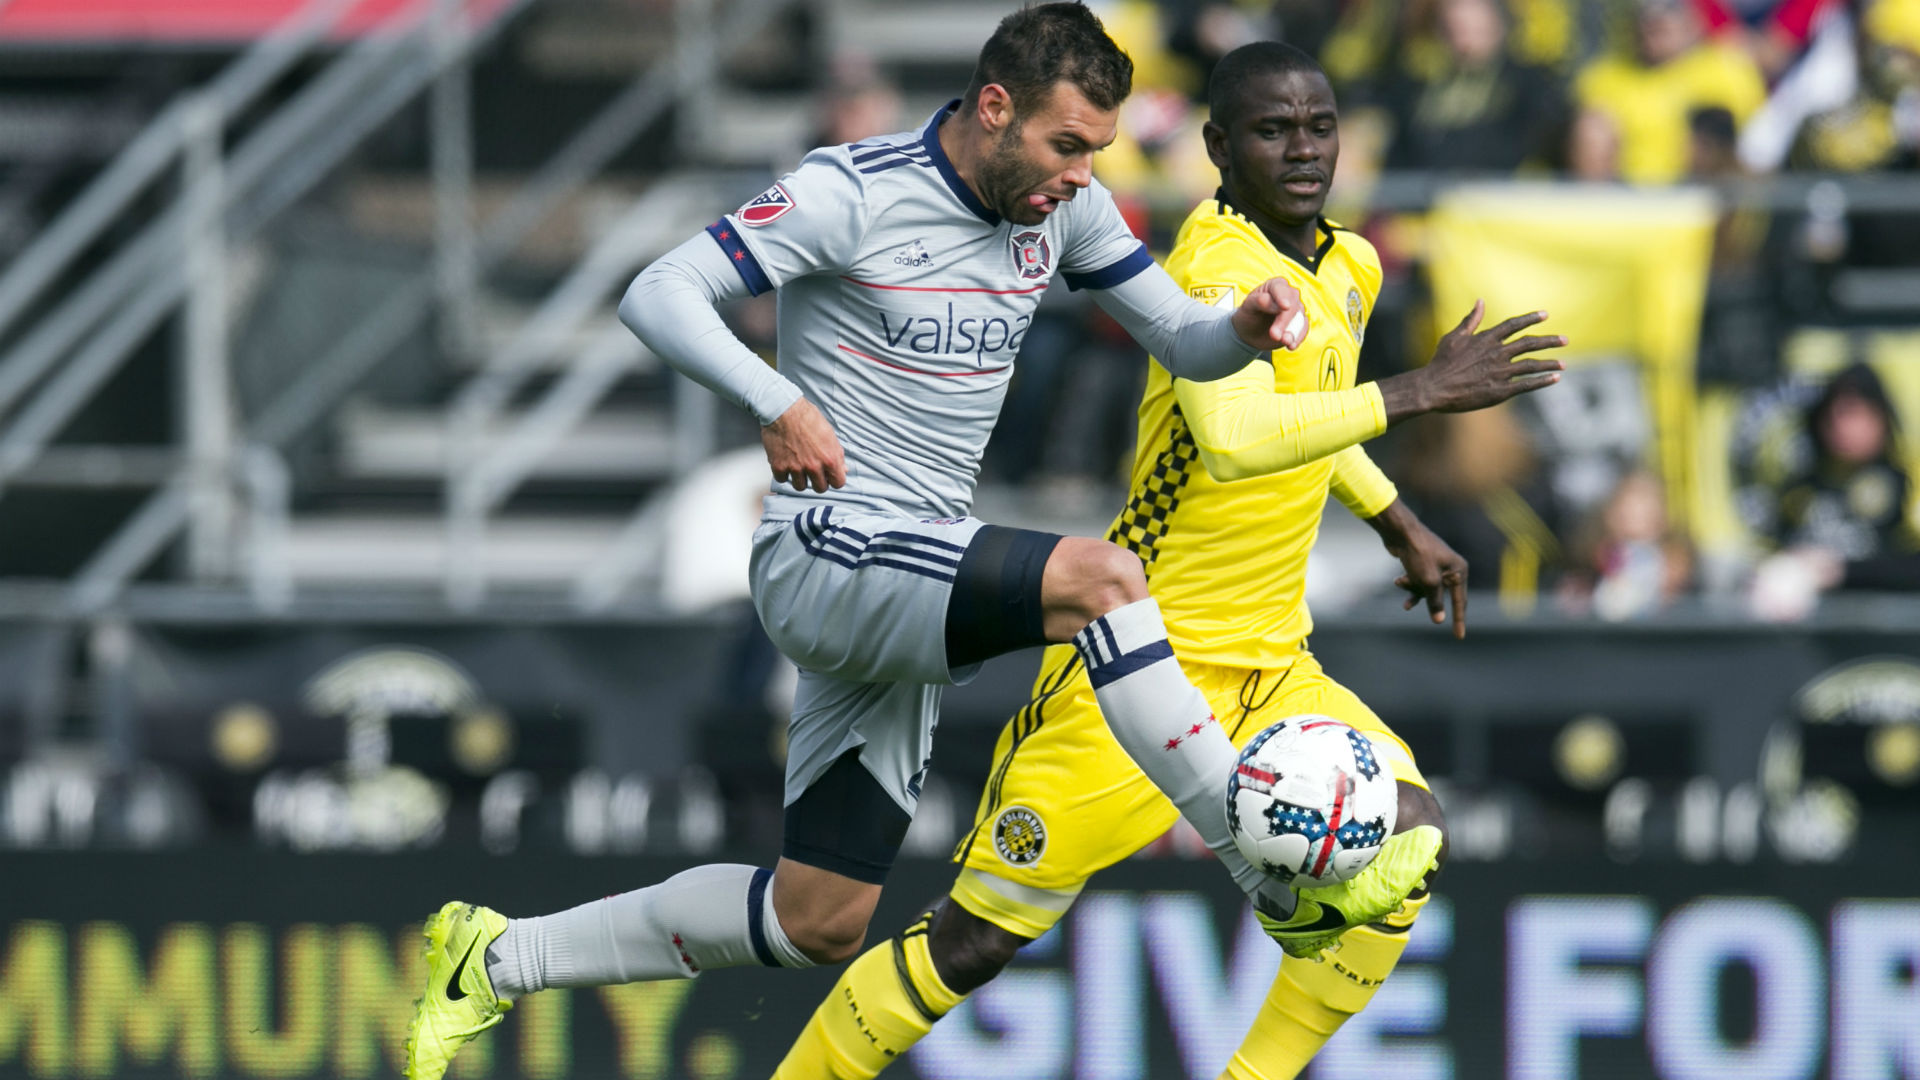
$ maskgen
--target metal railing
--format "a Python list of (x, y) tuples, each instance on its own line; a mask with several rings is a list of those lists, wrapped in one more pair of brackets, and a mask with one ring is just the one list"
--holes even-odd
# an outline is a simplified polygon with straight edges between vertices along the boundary
[[(240, 573), (263, 611), (285, 605), (293, 586), (284, 565), (288, 473), (277, 452), (323, 417), (438, 309), (449, 352), (475, 349), (471, 311), (476, 285), (657, 118), (714, 77), (722, 43), (753, 34), (792, 0), (737, 0), (716, 19), (707, 0), (682, 3), (673, 58), (642, 73), (588, 122), (477, 232), (472, 227), (466, 65), (477, 47), (527, 0), (495, 0), (487, 23), (469, 25), (462, 0), (421, 0), (348, 48), (228, 153), (221, 148), (227, 122), (323, 38), (347, 0), (316, 0), (207, 87), (168, 107), (0, 280), (0, 335), (172, 166), (184, 179), (180, 195), (0, 353), (0, 413), (21, 402), (0, 430), (0, 491), (39, 462), (53, 438), (171, 312), (183, 311), (188, 442), (175, 470), (72, 578), (63, 605), (80, 616), (110, 607), (137, 573), (184, 530), (194, 576), (212, 582)], [(400, 285), (246, 422), (236, 416), (226, 364), (225, 252), (300, 198), (378, 124), (429, 89), (436, 222), (433, 266)], [(663, 246), (660, 223), (718, 211), (711, 186), (696, 211), (687, 185), (670, 185), (635, 211), (550, 295), (537, 316), (458, 393), (455, 417), (490, 420), (520, 387), (530, 366), (588, 318), (606, 318), (609, 291)], [(448, 533), (476, 553), (484, 544), (486, 517), (524, 480), (541, 454), (589, 411), (643, 353), (617, 324), (598, 338), (506, 437), (470, 456), (450, 455)], [(449, 596), (483, 596), (477, 559), (463, 559), (449, 575)]]
[[(494, 20), (448, 39), (446, 25), (465, 20), (468, 9), (458, 0), (418, 0), (351, 45), (229, 151), (224, 147), (227, 123), (318, 44), (347, 5), (339, 0), (315, 0), (207, 86), (174, 102), (21, 257), (0, 284), (0, 325), (17, 315), (89, 248), (168, 167), (177, 163), (183, 180), (177, 197), (19, 337), (0, 360), (0, 409), (25, 398), (0, 434), (0, 488), (34, 462), (58, 433), (169, 314), (184, 303), (187, 461), (122, 531), (96, 555), (74, 582), (73, 599), (80, 610), (98, 609), (177, 527), (193, 519), (201, 526), (191, 547), (195, 569), (215, 573), (225, 564), (233, 509), (229, 493), (237, 451), (225, 342), (227, 249), (253, 234), (325, 176), (355, 145), (527, 0), (491, 5)], [(186, 514), (155, 513), (177, 507)]]
[[(311, 0), (195, 94), (180, 97), (156, 116), (47, 229), (41, 231), (0, 276), (0, 335), (4, 335), (32, 301), (71, 267), (76, 258), (173, 164), (181, 159), (198, 133), (189, 113), (210, 111), (214, 123), (222, 125), (255, 102), (265, 90), (313, 52), (337, 22), (352, 0)], [(38, 375), (34, 371), (9, 366), (0, 382), (0, 413)]]
[[(449, 560), (446, 593), (449, 604), (469, 610), (483, 600), (487, 585), (481, 562), (487, 520), (570, 430), (585, 418), (624, 375), (653, 358), (623, 326), (608, 317), (609, 301), (644, 265), (646, 259), (685, 238), (686, 222), (710, 219), (727, 208), (716, 196), (740, 186), (739, 182), (700, 174), (662, 183), (636, 202), (559, 285), (521, 329), (455, 397), (448, 416), (450, 450), (447, 486)], [(489, 427), (530, 378), (538, 361), (585, 325), (600, 325), (587, 347), (506, 433), (489, 438)], [(676, 460), (663, 463), (662, 472), (681, 472), (712, 454), (711, 425), (676, 425)], [(697, 407), (714, 408), (714, 398), (696, 390)], [(710, 433), (707, 439), (692, 438), (700, 429)]]

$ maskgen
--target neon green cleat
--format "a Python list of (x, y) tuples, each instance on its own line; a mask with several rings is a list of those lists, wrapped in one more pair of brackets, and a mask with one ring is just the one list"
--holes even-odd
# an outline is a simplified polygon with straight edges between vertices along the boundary
[(1424, 885), (1426, 876), (1433, 868), (1444, 836), (1438, 828), (1423, 825), (1390, 836), (1372, 861), (1355, 878), (1330, 886), (1298, 890), (1299, 903), (1292, 917), (1283, 922), (1257, 912), (1264, 930), (1292, 957), (1317, 958), (1322, 951), (1335, 945), (1347, 929), (1379, 921), (1399, 910), (1410, 893)]
[(486, 969), (486, 948), (506, 929), (508, 919), (491, 909), (456, 901), (448, 903), (426, 921), (425, 929), (427, 969), (426, 985), (409, 1028), (404, 1075), (410, 1080), (441, 1080), (457, 1050), (482, 1032), (498, 1023), (513, 1002), (499, 1000)]

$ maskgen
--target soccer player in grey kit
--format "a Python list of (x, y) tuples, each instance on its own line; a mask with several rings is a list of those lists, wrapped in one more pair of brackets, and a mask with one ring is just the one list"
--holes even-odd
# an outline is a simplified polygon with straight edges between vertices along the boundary
[[(815, 151), (767, 191), (657, 261), (634, 281), (619, 315), (666, 363), (757, 417), (774, 483), (752, 545), (753, 602), (771, 639), (801, 670), (789, 734), (784, 846), (776, 869), (719, 863), (550, 916), (510, 920), (486, 907), (451, 902), (428, 922), (429, 981), (408, 1041), (408, 1074), (415, 1080), (437, 1080), (460, 1045), (497, 1021), (513, 999), (545, 988), (693, 977), (706, 968), (751, 964), (799, 968), (855, 956), (917, 801), (943, 685), (967, 681), (986, 658), (1043, 643), (1073, 641), (1083, 654), (1102, 712), (1124, 747), (1207, 840), (1263, 914), (1284, 920), (1311, 906), (1240, 858), (1224, 823), (1224, 787), (1234, 750), (1176, 662), (1137, 556), (1107, 542), (992, 526), (968, 516), (977, 469), (1037, 302), (1055, 276), (1092, 297), (1177, 376), (1202, 381), (1229, 375), (1268, 349), (1298, 345), (1306, 330), (1299, 293), (1281, 278), (1267, 282), (1231, 312), (1190, 300), (1149, 256), (1091, 172), (1093, 154), (1112, 141), (1133, 66), (1082, 4), (1050, 2), (1009, 15), (984, 48), (967, 93), (915, 131)], [(771, 290), (779, 291), (777, 372), (726, 329), (714, 304)]]

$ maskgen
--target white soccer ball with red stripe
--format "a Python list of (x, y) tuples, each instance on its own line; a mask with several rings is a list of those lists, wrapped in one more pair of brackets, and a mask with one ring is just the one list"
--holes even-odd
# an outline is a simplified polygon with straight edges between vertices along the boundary
[(1226, 809), (1231, 834), (1240, 852), (1256, 867), (1298, 888), (1310, 888), (1347, 881), (1365, 869), (1395, 827), (1398, 787), (1391, 771), (1378, 760), (1368, 736), (1345, 723), (1322, 715), (1304, 714), (1279, 721), (1254, 736), (1240, 752), (1227, 786)]

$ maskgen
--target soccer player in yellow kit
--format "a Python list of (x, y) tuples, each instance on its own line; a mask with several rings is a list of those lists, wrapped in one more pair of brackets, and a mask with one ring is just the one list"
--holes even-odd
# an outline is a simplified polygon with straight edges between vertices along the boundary
[[(1355, 387), (1358, 350), (1382, 277), (1372, 245), (1320, 216), (1339, 148), (1333, 94), (1317, 63), (1295, 48), (1271, 42), (1246, 46), (1221, 59), (1212, 77), (1207, 142), (1224, 186), (1187, 217), (1165, 268), (1192, 296), (1229, 307), (1269, 277), (1286, 276), (1305, 298), (1311, 333), (1302, 345), (1212, 384), (1177, 380), (1154, 362), (1142, 404), (1130, 499), (1107, 537), (1139, 554), (1183, 668), (1237, 746), (1280, 718), (1303, 713), (1327, 714), (1366, 732), (1400, 784), (1397, 834), (1424, 826), (1445, 829), (1439, 807), (1406, 746), (1356, 695), (1327, 676), (1305, 645), (1312, 623), (1303, 599), (1306, 563), (1329, 492), (1374, 527), (1407, 572), (1396, 582), (1440, 624), (1450, 593), (1456, 636), (1464, 631), (1466, 563), (1410, 513), (1358, 443), (1419, 412), (1478, 409), (1557, 381), (1558, 361), (1515, 358), (1566, 343), (1557, 335), (1507, 339), (1545, 316), (1536, 311), (1477, 334), (1480, 306), (1446, 337), (1426, 368)], [(1052, 646), (1044, 657), (1033, 698), (1004, 729), (974, 827), (955, 853), (963, 867), (947, 901), (850, 965), (782, 1063), (775, 1080), (874, 1076), (1064, 915), (1092, 874), (1136, 852), (1171, 827), (1179, 815), (1108, 732), (1083, 666), (1072, 646)], [(1267, 999), (1225, 1075), (1236, 1080), (1276, 1080), (1296, 1076), (1346, 1018), (1361, 1010), (1395, 965), (1427, 894), (1417, 888), (1398, 912), (1367, 926), (1268, 927), (1288, 952)], [(1338, 951), (1319, 952), (1337, 934)]]

